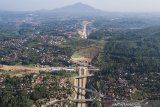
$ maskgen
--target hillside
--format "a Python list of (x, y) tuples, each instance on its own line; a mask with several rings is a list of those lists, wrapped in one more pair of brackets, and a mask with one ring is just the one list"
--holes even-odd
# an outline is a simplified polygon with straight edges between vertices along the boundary
[(97, 16), (105, 14), (106, 13), (98, 9), (96, 9), (88, 5), (80, 3), (77, 3), (75, 4), (64, 7), (56, 9), (53, 10), (53, 13), (56, 14), (61, 15), (61, 14), (65, 15), (78, 16)]

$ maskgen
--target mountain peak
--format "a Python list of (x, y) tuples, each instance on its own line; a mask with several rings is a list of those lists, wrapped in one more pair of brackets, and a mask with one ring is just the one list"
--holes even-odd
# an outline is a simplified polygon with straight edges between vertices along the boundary
[(89, 5), (78, 2), (78, 3), (67, 6), (57, 9), (54, 10), (54, 12), (59, 13), (69, 14), (76, 15), (74, 14), (78, 15), (76, 14), (81, 15), (91, 15), (95, 14), (93, 15), (97, 14), (96, 15), (100, 13), (102, 13), (102, 11), (94, 8), (95, 7), (89, 6)]
[(74, 4), (64, 7), (65, 8), (70, 8), (77, 9), (88, 10), (92, 10), (90, 9), (95, 10), (96, 10), (96, 9), (86, 4), (84, 4), (80, 2), (79, 2), (75, 4)]
[(84, 7), (82, 6), (87, 7), (91, 7), (89, 5), (81, 3), (82, 2), (78, 2), (78, 3), (73, 4), (70, 6), (81, 6)]

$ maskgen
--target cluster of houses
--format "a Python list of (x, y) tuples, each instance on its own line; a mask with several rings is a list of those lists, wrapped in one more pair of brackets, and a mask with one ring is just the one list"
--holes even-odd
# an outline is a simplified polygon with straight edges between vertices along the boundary
[(66, 41), (63, 36), (55, 36), (41, 35), (38, 36), (36, 35), (32, 36), (29, 38), (34, 40), (35, 39), (45, 43), (47, 43), (51, 45), (61, 45), (61, 44), (66, 42)]
[[(67, 41), (61, 36), (46, 36), (48, 35), (42, 36), (38, 36), (34, 35), (36, 36), (31, 36), (23, 38), (24, 39), (20, 38), (14, 39), (2, 41), (0, 43), (0, 51), (1, 49), (0, 56), (0, 64), (15, 64), (16, 62), (21, 63), (26, 63), (24, 64), (32, 63), (36, 61), (38, 62), (36, 63), (46, 64), (50, 64), (55, 62), (56, 63), (60, 62), (60, 60), (64, 61), (68, 58), (64, 51), (66, 51), (54, 46), (56, 45), (60, 45)], [(45, 45), (48, 45), (52, 47), (45, 47)], [(55, 47), (57, 48), (54, 48)], [(51, 49), (52, 48), (54, 49)]]
[[(139, 99), (144, 97), (148, 97), (149, 100), (151, 96), (152, 97), (155, 97), (160, 98), (160, 91), (158, 91), (159, 89), (160, 82), (156, 80), (160, 80), (159, 78), (160, 74), (158, 73), (153, 72), (151, 73), (123, 73), (125, 72), (117, 74), (116, 74), (114, 79), (110, 77), (106, 77), (106, 79), (107, 80), (103, 81), (104, 85), (104, 91), (106, 95), (107, 96), (113, 99), (120, 100), (134, 100)], [(141, 96), (140, 98), (138, 97)]]
[[(22, 78), (27, 80), (29, 82), (20, 82), (18, 85), (18, 87), (15, 87), (16, 88), (11, 91), (23, 90), (27, 90), (28, 93), (32, 93), (33, 92), (35, 87), (38, 85), (42, 85), (46, 84), (44, 85), (50, 90), (49, 94), (50, 92), (49, 98), (40, 99), (38, 100), (41, 105), (43, 105), (50, 101), (54, 100), (55, 99), (64, 99), (68, 98), (69, 93), (68, 90), (70, 90), (68, 79), (66, 78), (52, 79), (54, 78), (47, 77), (47, 75), (43, 74), (35, 74), (33, 75), (21, 77), (16, 77), (18, 78)], [(7, 85), (6, 80), (8, 79), (7, 75), (6, 77), (4, 76), (0, 76), (0, 89), (4, 89), (8, 86), (5, 85)], [(13, 89), (14, 87), (14, 86), (12, 87)]]

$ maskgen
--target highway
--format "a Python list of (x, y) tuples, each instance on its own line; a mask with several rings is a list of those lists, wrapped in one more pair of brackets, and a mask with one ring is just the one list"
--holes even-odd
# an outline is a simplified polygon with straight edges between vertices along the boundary
[[(90, 89), (87, 89), (86, 87), (88, 83), (88, 78), (94, 76), (94, 74), (90, 74), (89, 69), (86, 67), (79, 67), (79, 71), (78, 69), (79, 75), (76, 77), (74, 77), (75, 81), (74, 79), (74, 85), (71, 87), (74, 87), (75, 91), (75, 95), (76, 94), (74, 99), (77, 100), (82, 100), (87, 101), (86, 94), (88, 92), (92, 93), (93, 96), (93, 94), (97, 96), (99, 97), (97, 98), (100, 98), (104, 96), (99, 93)], [(87, 107), (87, 103), (77, 102), (77, 107)], [(89, 99), (92, 100), (93, 103), (93, 100), (98, 100), (96, 99), (91, 99), (93, 98)], [(95, 70), (94, 69), (91, 69), (91, 70)], [(95, 69), (96, 70), (97, 70), (99, 69)]]
[[(86, 88), (87, 80), (87, 78), (79, 78), (77, 79), (75, 78), (74, 86), (77, 87), (75, 86), (80, 87), (82, 87), (80, 88), (75, 88), (76, 92), (77, 92), (75, 98), (76, 99), (81, 100), (85, 100), (86, 98), (85, 99), (86, 91), (82, 89), (81, 88)], [(87, 67), (79, 67), (79, 77), (81, 77), (89, 75), (89, 72)], [(87, 104), (85, 103), (79, 103), (78, 101), (77, 106), (78, 107), (87, 107)]]
[[(94, 76), (94, 74), (90, 74), (88, 67), (83, 67), (73, 68), (69, 68), (69, 69), (66, 67), (52, 67), (53, 72), (54, 71), (63, 70), (61, 69), (66, 70), (67, 70), (71, 69), (78, 70), (78, 74), (80, 75), (73, 77), (74, 79), (74, 85), (70, 86), (73, 87), (75, 90), (75, 95), (74, 99), (70, 98), (61, 100), (56, 100), (50, 101), (44, 105), (41, 106), (44, 107), (48, 107), (48, 106), (56, 104), (58, 102), (67, 102), (71, 101), (76, 103), (78, 105), (75, 107), (87, 107), (87, 102), (92, 102), (97, 100), (99, 99), (93, 99), (91, 98), (87, 99), (86, 97), (86, 93), (88, 92), (93, 93), (93, 94), (98, 96), (99, 98), (104, 96), (99, 93), (90, 89), (86, 89), (87, 83), (88, 83), (88, 79), (87, 78)], [(90, 69), (93, 70), (95, 69)], [(95, 70), (97, 70), (96, 68)]]
[(84, 39), (87, 39), (87, 24), (84, 24), (83, 29), (83, 33), (82, 34)]
[(84, 20), (83, 25), (82, 38), (85, 39), (87, 39), (87, 26), (90, 22), (85, 21)]

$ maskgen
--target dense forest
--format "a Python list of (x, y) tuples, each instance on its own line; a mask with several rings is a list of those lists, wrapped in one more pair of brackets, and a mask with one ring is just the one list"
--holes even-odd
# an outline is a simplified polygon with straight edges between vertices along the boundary
[(113, 32), (115, 33), (110, 32), (106, 37), (109, 36), (110, 38), (106, 40), (106, 44), (104, 48), (104, 55), (102, 59), (104, 63), (101, 65), (105, 67), (101, 67), (112, 71), (121, 70), (119, 69), (131, 72), (159, 72), (160, 68), (160, 32), (159, 27), (152, 27), (154, 28), (149, 28), (138, 30), (128, 30), (120, 32), (121, 31)]
[[(95, 79), (95, 84), (97, 81), (98, 86), (97, 89), (102, 92), (107, 94), (106, 95), (108, 96), (115, 97), (115, 96), (121, 99), (126, 98), (132, 100), (140, 100), (144, 99), (153, 100), (158, 100), (160, 99), (159, 95), (160, 89), (160, 82), (159, 76), (160, 66), (160, 27), (152, 27), (148, 28), (135, 30), (117, 30), (113, 32), (114, 31), (105, 30), (98, 32), (97, 30), (96, 34), (89, 35), (94, 37), (94, 39), (99, 39), (97, 34), (106, 34), (101, 36), (101, 38), (105, 39), (105, 45), (103, 51), (101, 52), (98, 64), (101, 69), (101, 70), (98, 74)], [(130, 89), (134, 90), (138, 90), (131, 94), (127, 92), (130, 92), (125, 90), (130, 90)], [(111, 94), (114, 93), (114, 95)]]

